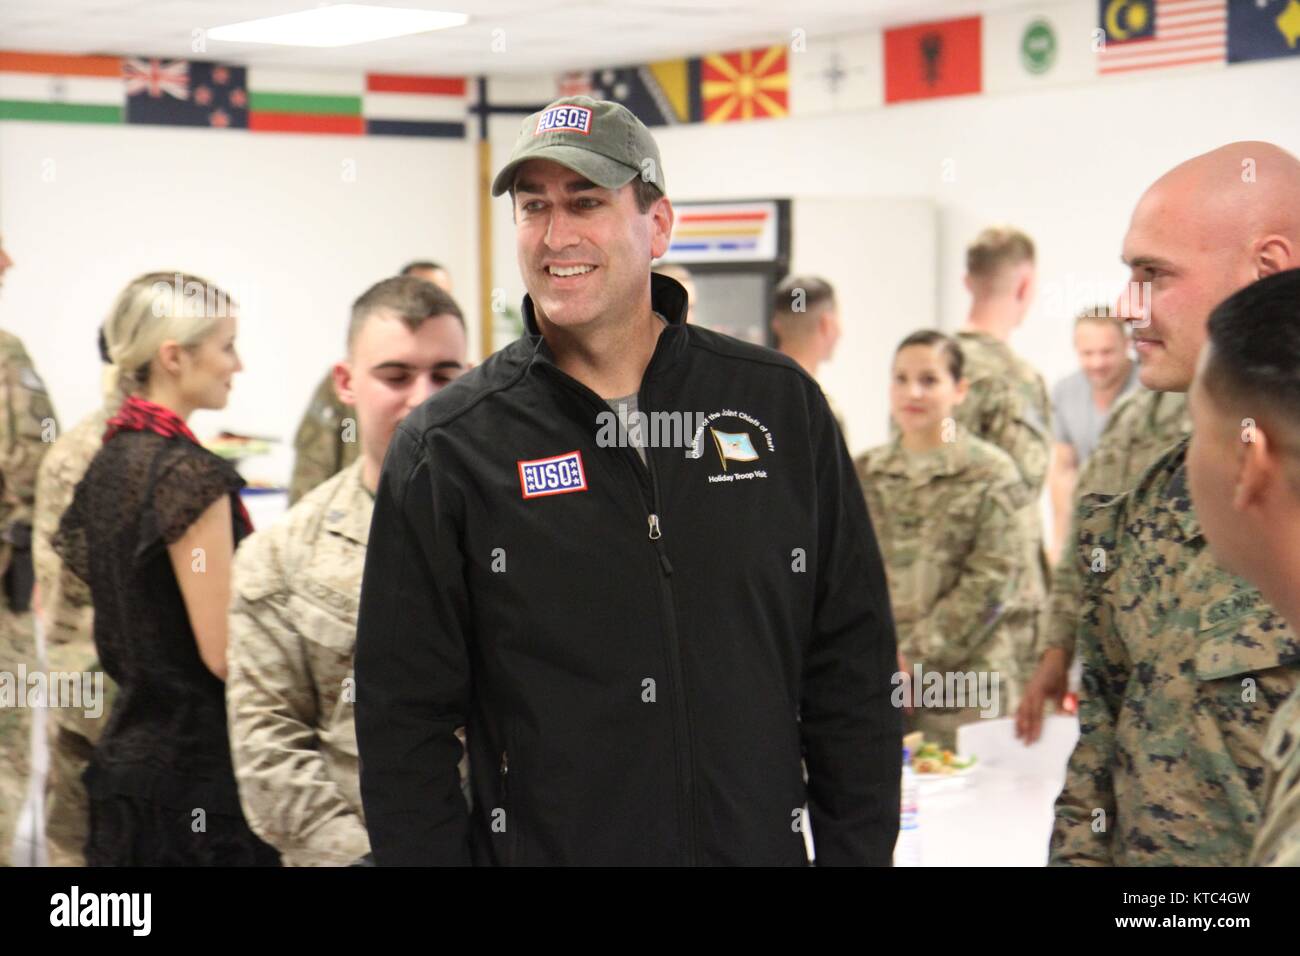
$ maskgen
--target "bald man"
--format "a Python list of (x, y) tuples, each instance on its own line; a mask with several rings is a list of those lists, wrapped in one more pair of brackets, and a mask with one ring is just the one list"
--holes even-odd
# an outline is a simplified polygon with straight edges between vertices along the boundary
[[(1146, 470), (1133, 490), (1115, 496), (1086, 495), (1078, 510), (1077, 560), (1086, 584), (1077, 646), (1082, 659), (1081, 736), (1069, 763), (1066, 785), (1057, 802), (1050, 860), (1053, 865), (1241, 865), (1246, 863), (1263, 810), (1265, 769), (1263, 750), (1269, 722), (1300, 681), (1300, 644), (1253, 586), (1220, 567), (1208, 550), (1189, 497), (1184, 438)], [(1130, 318), (1145, 387), (1186, 393), (1192, 381), (1211, 310), (1232, 293), (1266, 276), (1300, 265), (1300, 161), (1270, 143), (1235, 143), (1188, 161), (1163, 176), (1142, 195), (1125, 236), (1122, 258), (1146, 292)]]

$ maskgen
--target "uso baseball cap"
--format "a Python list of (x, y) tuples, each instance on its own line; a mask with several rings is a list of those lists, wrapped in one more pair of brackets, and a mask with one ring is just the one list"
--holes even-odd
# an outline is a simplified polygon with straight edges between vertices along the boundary
[(517, 168), (532, 159), (552, 160), (574, 171), (603, 188), (618, 189), (640, 174), (666, 194), (659, 151), (649, 131), (639, 119), (621, 104), (580, 96), (560, 98), (524, 120), (509, 160), (493, 180), (492, 197), (500, 196), (511, 188)]

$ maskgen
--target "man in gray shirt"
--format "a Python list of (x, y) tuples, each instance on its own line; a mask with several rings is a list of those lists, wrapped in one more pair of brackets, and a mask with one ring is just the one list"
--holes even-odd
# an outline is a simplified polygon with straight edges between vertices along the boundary
[(1096, 445), (1111, 409), (1117, 400), (1138, 384), (1138, 366), (1129, 355), (1127, 335), (1123, 322), (1106, 307), (1098, 307), (1080, 314), (1075, 320), (1074, 344), (1081, 369), (1057, 383), (1051, 395), (1055, 413), (1055, 443), (1049, 478), (1053, 508), (1052, 558), (1054, 564), (1069, 525), (1077, 475)]

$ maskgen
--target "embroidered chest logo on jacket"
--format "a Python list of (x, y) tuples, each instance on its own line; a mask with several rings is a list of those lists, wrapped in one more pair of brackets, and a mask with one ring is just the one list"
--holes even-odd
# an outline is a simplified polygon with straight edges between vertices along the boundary
[(708, 476), (709, 483), (725, 483), (749, 479), (762, 479), (768, 477), (766, 461), (776, 449), (771, 431), (757, 418), (743, 411), (732, 409), (725, 409), (702, 416), (694, 435), (687, 457), (706, 460), (717, 465), (722, 471)]
[(575, 450), (561, 455), (535, 460), (517, 461), (523, 499), (527, 499), (589, 490), (580, 452)]

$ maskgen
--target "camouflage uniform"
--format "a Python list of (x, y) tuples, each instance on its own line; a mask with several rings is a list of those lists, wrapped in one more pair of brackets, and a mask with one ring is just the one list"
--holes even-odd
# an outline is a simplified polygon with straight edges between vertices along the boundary
[[(360, 443), (356, 439), (355, 410), (338, 399), (333, 386), (332, 369), (317, 387), (297, 430), (294, 441), (295, 461), (289, 489), (289, 505), (294, 504), (308, 492), (358, 459)], [(352, 441), (344, 441), (345, 421), (350, 419), (354, 422), (351, 432)]]
[[(1190, 432), (1185, 393), (1153, 391), (1140, 387), (1119, 400), (1112, 409), (1095, 450), (1080, 471), (1076, 485), (1075, 502), (1085, 493), (1118, 494), (1134, 487), (1142, 474), (1157, 458)], [(1074, 552), (1078, 534), (1077, 514), (1072, 519), (1060, 558), (1051, 575), (1049, 600), (1045, 626), (1040, 636), (1039, 653), (1053, 647), (1066, 649), (1073, 655), (1082, 599), (1083, 581)]]
[(1260, 822), (1265, 794), (1265, 733), (1272, 718), (1300, 682), (1300, 642), (1252, 586), (1220, 569), (1210, 555), (1188, 498), (1185, 461), (1188, 442), (1184, 439), (1158, 459), (1131, 491), (1117, 496), (1087, 495), (1080, 505), (1077, 555), (1085, 587), (1078, 644), (1083, 670), (1079, 741), (1070, 759), (1065, 787), (1057, 801), (1050, 860), (1056, 865), (1244, 865)]
[(984, 332), (962, 331), (955, 336), (964, 356), (964, 375), (969, 383), (969, 394), (955, 412), (956, 419), (977, 437), (997, 445), (1011, 456), (1033, 495), (1040, 494), (1044, 484), (1050, 455), (1052, 416), (1048, 391), (1042, 376), (1012, 350), (1009, 345)]
[[(93, 614), (89, 590), (64, 564), (52, 545), (61, 518), (72, 499), (74, 491), (101, 445), (108, 414), (102, 409), (90, 414), (59, 439), (42, 461), (38, 476), (33, 534), (33, 555), (41, 602), (46, 644), (46, 665), (51, 673), (102, 672), (93, 640)], [(84, 866), (84, 848), (88, 832), (89, 806), (82, 775), (105, 724), (115, 686), (104, 673), (105, 702), (100, 717), (88, 717), (83, 710), (63, 707), (50, 710), (47, 728), (50, 762), (46, 783), (46, 846), (51, 866)]]
[[(999, 702), (996, 717), (1011, 710), (1015, 692), (1016, 651), (1026, 636), (1013, 630), (1026, 624), (1025, 619), (1005, 614), (1016, 592), (1027, 529), (1022, 517), (1030, 492), (1007, 453), (958, 429), (955, 441), (927, 454), (909, 455), (898, 441), (869, 451), (855, 461), (885, 563), (900, 650), (910, 669), (919, 663), (925, 671), (997, 673)], [(956, 727), (981, 718), (980, 706), (960, 708), (917, 708), (910, 719), (908, 729), (920, 729), (949, 748), (955, 746)]]
[(1278, 713), (1270, 726), (1264, 748), (1264, 758), (1269, 766), (1265, 788), (1270, 796), (1251, 857), (1252, 865), (1277, 866), (1300, 866), (1300, 690), (1297, 690)]
[[(227, 702), (233, 762), (246, 818), (255, 833), (279, 850), (286, 866), (347, 865), (370, 852), (363, 820), (353, 708), (353, 658), (357, 612), (374, 497), (362, 485), (360, 460), (310, 492), (278, 522), (244, 541), (235, 556), (228, 656)], [(467, 768), (462, 760), (462, 782)]]
[(956, 408), (955, 419), (978, 438), (998, 446), (1010, 455), (1029, 489), (1023, 520), (1027, 524), (1019, 592), (1008, 611), (1018, 642), (1016, 654), (1020, 682), (1026, 681), (1035, 669), (1038, 635), (1043, 628), (1048, 575), (1044, 551), (1040, 500), (1051, 452), (1052, 413), (1048, 389), (1041, 375), (1003, 342), (984, 332), (962, 331), (955, 335), (964, 356), (964, 374), (970, 386), (966, 399)]
[[(58, 429), (50, 399), (19, 338), (0, 330), (0, 484), (0, 573), (18, 572), (25, 564), (26, 539), (30, 533), (37, 471), (42, 458)], [(0, 866), (9, 864), (12, 840), (26, 795), (30, 769), (31, 708), (24, 706), (0, 706)], [(37, 668), (34, 627), (31, 612), (14, 610), (7, 592), (0, 592), (0, 673), (10, 674), (14, 692), (27, 702), (27, 685), (18, 683), (19, 664), (31, 672)], [(16, 549), (24, 558), (14, 565)]]

